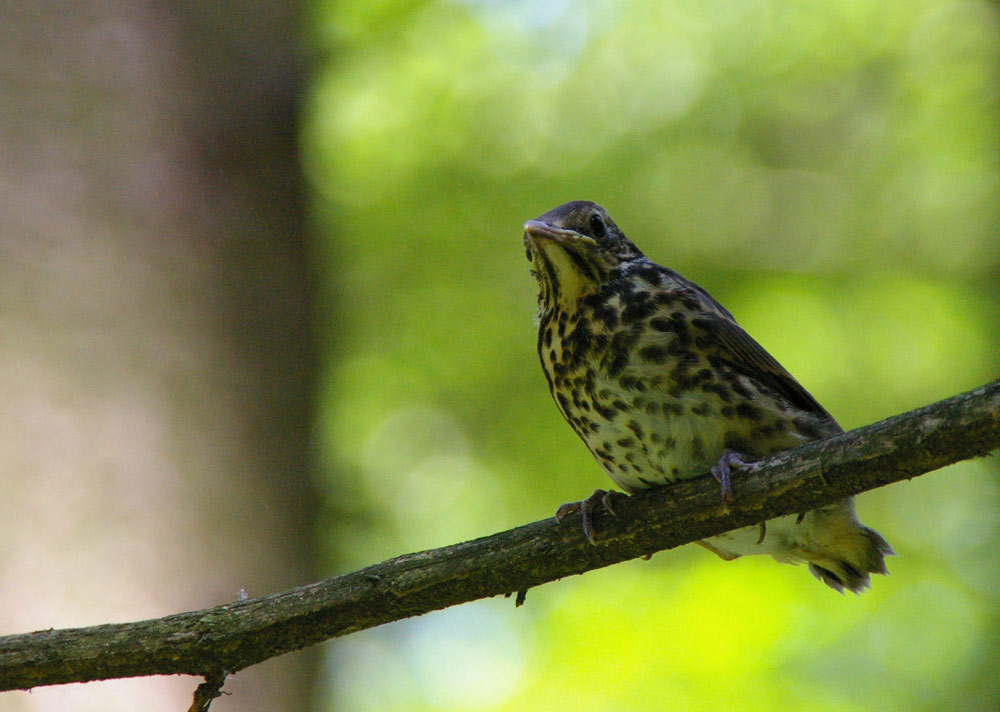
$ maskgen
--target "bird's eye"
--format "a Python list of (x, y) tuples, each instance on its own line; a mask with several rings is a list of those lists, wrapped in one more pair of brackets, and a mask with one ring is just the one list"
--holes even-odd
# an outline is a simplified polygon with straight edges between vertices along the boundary
[(528, 262), (532, 262), (533, 258), (532, 255), (532, 251), (530, 245), (526, 245), (525, 248), (526, 255)]
[(600, 238), (605, 236), (606, 232), (606, 226), (603, 217), (598, 213), (594, 213), (590, 215), (589, 223), (592, 234), (596, 238)]

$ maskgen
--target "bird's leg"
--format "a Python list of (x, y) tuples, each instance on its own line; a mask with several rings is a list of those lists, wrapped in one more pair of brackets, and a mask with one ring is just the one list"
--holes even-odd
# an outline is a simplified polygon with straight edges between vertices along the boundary
[(613, 516), (618, 516), (614, 508), (614, 501), (621, 498), (625, 498), (628, 496), (615, 490), (607, 490), (601, 498), (601, 504), (607, 512)]
[(723, 450), (722, 454), (717, 464), (711, 468), (711, 473), (721, 485), (722, 502), (724, 511), (728, 511), (733, 498), (733, 494), (730, 477), (732, 468), (751, 472), (757, 468), (758, 463), (745, 461), (743, 455), (727, 448)]
[(583, 531), (586, 537), (592, 544), (596, 544), (596, 532), (593, 522), (593, 511), (600, 504), (610, 515), (615, 515), (613, 504), (614, 499), (625, 495), (613, 490), (596, 489), (589, 497), (581, 501), (566, 503), (559, 507), (555, 515), (557, 522), (561, 522), (569, 514), (577, 512), (581, 514)]

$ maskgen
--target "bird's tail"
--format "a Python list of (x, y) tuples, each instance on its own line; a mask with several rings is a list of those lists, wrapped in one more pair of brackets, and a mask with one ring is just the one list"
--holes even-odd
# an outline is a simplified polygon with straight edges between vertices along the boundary
[(890, 545), (879, 533), (859, 523), (854, 515), (852, 503), (848, 500), (845, 505), (832, 511), (811, 512), (821, 518), (830, 517), (823, 528), (830, 536), (823, 546), (809, 552), (805, 557), (814, 576), (839, 592), (846, 590), (859, 593), (870, 586), (870, 573), (887, 574), (885, 557), (894, 554)]

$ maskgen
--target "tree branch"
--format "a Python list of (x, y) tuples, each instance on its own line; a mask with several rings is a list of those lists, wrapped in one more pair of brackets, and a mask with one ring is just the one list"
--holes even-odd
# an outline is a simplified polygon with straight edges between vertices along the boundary
[(214, 679), (278, 655), (364, 629), (476, 599), (517, 592), (558, 579), (674, 547), (778, 516), (810, 510), (841, 498), (915, 476), (1000, 447), (1000, 379), (982, 387), (920, 409), (767, 458), (756, 472), (736, 478), (733, 507), (728, 514), (721, 513), (718, 485), (710, 476), (642, 493), (616, 504), (617, 517), (599, 516), (597, 523), (601, 538), (596, 547), (585, 541), (575, 516), (560, 526), (551, 518), (461, 544), (401, 556), (361, 570), (269, 596), (145, 621), (14, 635), (0, 638), (0, 690), (25, 689), (36, 686), (155, 674), (192, 674)]

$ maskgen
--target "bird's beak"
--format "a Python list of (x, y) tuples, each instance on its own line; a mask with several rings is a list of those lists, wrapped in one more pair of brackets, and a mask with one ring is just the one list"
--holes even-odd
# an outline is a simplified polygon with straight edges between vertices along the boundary
[(581, 244), (596, 247), (598, 243), (590, 237), (569, 229), (559, 228), (540, 220), (529, 220), (524, 225), (524, 240), (526, 244), (535, 240), (550, 240), (564, 246), (572, 244)]

